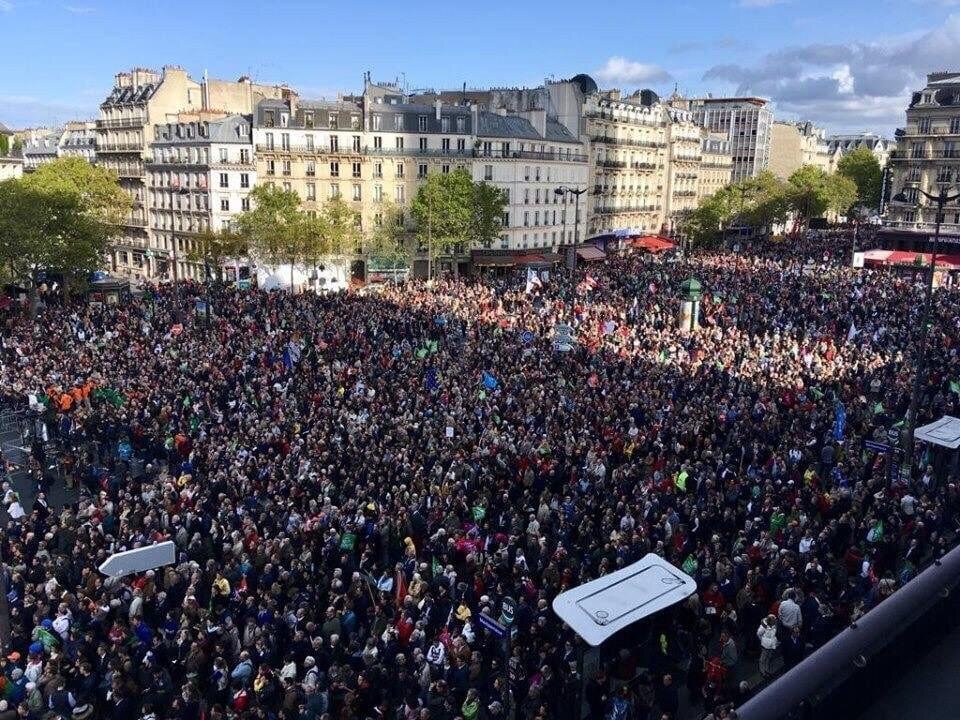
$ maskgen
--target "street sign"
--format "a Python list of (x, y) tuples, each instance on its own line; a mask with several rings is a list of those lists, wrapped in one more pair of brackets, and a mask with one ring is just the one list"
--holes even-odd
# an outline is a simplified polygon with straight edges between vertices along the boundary
[(531, 343), (534, 339), (534, 333), (528, 330), (526, 330), (521, 333), (521, 338), (522, 342), (527, 344)]
[(867, 449), (882, 453), (889, 453), (893, 449), (891, 445), (870, 440), (864, 440), (864, 445)]
[(176, 550), (175, 543), (171, 541), (167, 541), (131, 550), (113, 554), (98, 567), (99, 571), (106, 576), (115, 578), (146, 571), (174, 563), (176, 559)]
[(479, 613), (477, 617), (479, 624), (495, 635), (501, 638), (507, 637), (508, 630), (504, 625), (485, 614)]

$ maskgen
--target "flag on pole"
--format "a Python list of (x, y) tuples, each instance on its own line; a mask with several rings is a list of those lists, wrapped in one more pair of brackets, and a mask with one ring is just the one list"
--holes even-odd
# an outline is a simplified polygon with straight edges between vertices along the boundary
[(539, 288), (543, 285), (537, 272), (534, 268), (529, 267), (527, 268), (526, 287), (525, 292), (528, 294), (532, 292), (535, 288)]
[(852, 320), (847, 336), (847, 343), (853, 340), (859, 332), (855, 325), (855, 324)]
[(425, 375), (425, 385), (430, 390), (434, 390), (438, 389), (440, 385), (436, 369), (435, 367), (429, 367)]
[(488, 372), (484, 371), (482, 376), (482, 380), (483, 384), (486, 389), (491, 391), (496, 390), (499, 384), (497, 380), (493, 375)]

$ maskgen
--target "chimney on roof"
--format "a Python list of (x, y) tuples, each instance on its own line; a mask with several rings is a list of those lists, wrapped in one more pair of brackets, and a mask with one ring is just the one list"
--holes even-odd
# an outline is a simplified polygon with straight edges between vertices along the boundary
[(470, 130), (472, 134), (479, 135), (479, 107), (475, 104), (470, 105), (471, 119), (471, 124), (472, 126)]
[(438, 122), (441, 118), (442, 101), (438, 98), (435, 102), (435, 115)]

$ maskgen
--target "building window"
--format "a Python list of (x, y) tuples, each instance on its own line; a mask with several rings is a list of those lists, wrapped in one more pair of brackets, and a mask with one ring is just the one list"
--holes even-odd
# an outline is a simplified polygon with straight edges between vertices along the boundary
[(450, 165), (448, 164), (443, 164), (441, 168), (442, 174), (449, 174), (450, 170)]
[(304, 116), (305, 126), (307, 128), (314, 128), (314, 113), (311, 111), (307, 111)]
[(449, 138), (443, 138), (441, 142), (442, 142), (442, 149), (445, 153), (450, 151), (451, 144)]
[(395, 140), (395, 149), (399, 150), (403, 150), (404, 148), (404, 138), (402, 137), (396, 137)]
[(244, 164), (250, 164), (250, 150), (246, 149), (240, 149), (240, 162)]
[(221, 163), (225, 163), (228, 162), (228, 148), (219, 148), (219, 158)]
[(539, 226), (540, 222), (540, 212), (535, 210), (534, 215), (534, 226)]
[(421, 137), (419, 140), (419, 151), (426, 151), (428, 148), (428, 139), (425, 137)]
[(395, 199), (398, 204), (404, 203), (405, 199), (405, 189), (403, 185), (395, 187)]
[(355, 134), (352, 138), (352, 145), (353, 151), (359, 153), (361, 150), (361, 136)]
[(289, 182), (283, 182), (282, 187), (283, 185), (283, 189), (286, 193), (291, 191), (291, 183)]
[(353, 162), (352, 165), (352, 178), (361, 178), (361, 162)]
[(228, 173), (219, 173), (219, 188), (225, 188), (229, 187), (228, 177)]
[[(266, 110), (264, 114), (264, 123), (266, 127), (275, 127), (275, 114), (273, 110)], [(268, 132), (268, 136), (270, 135)]]
[(525, 188), (524, 191), (524, 204), (529, 204), (530, 200), (530, 192), (529, 188)]
[(351, 115), (351, 129), (360, 129), (360, 115)]
[(240, 173), (240, 188), (249, 188), (250, 184), (249, 183), (249, 173)]
[(401, 162), (396, 165), (396, 169), (395, 176), (398, 178), (404, 178), (404, 166)]
[(456, 129), (457, 133), (465, 133), (465, 117), (458, 117), (456, 121)]
[(529, 222), (529, 217), (530, 213), (526, 211), (524, 213), (524, 221), (523, 223), (525, 227), (528, 227), (530, 223)]
[(335, 199), (340, 197), (339, 183), (331, 183), (329, 187), (329, 199)]
[(504, 212), (502, 216), (501, 222), (503, 227), (509, 227), (510, 225), (510, 216), (508, 212)]
[(465, 152), (465, 147), (466, 141), (462, 138), (457, 140), (457, 151), (461, 153)]
[(316, 186), (314, 182), (309, 182), (306, 185), (307, 194), (306, 192), (306, 199), (310, 201), (316, 201)]
[(290, 151), (290, 137), (289, 133), (281, 133), (281, 140), (282, 150)]
[(960, 134), (960, 117), (955, 117), (951, 119), (950, 128), (950, 134), (957, 135), (955, 134)]
[(535, 180), (539, 182), (541, 179), (541, 170), (540, 166), (536, 166), (535, 169)]
[(306, 149), (311, 152), (315, 150), (314, 141), (314, 134), (307, 134), (305, 140), (306, 138)]
[(291, 160), (282, 160), (282, 171), (283, 175), (287, 176), (291, 176)]
[(242, 211), (250, 211), (250, 202), (249, 197), (242, 197), (241, 200), (241, 207)]
[(330, 177), (339, 177), (339, 162), (330, 162)]
[(484, 166), (484, 180), (489, 181), (493, 181), (493, 166), (489, 164)]
[(450, 132), (450, 117), (441, 117), (441, 130), (444, 134)]
[(274, 150), (274, 134), (269, 132), (265, 134), (266, 146), (268, 150)]
[(418, 132), (427, 132), (427, 126), (428, 116), (424, 115), (420, 115), (418, 118)]
[(329, 139), (330, 149), (331, 152), (338, 152), (339, 148), (338, 140), (338, 136), (332, 134)]
[(372, 118), (373, 125), (372, 129), (375, 131), (381, 131), (382, 116), (378, 114), (374, 114)]
[(331, 129), (338, 129), (338, 115), (334, 113), (328, 113), (328, 127)]
[(380, 136), (375, 136), (374, 139), (374, 149), (377, 150), (381, 150), (382, 148), (382, 137)]
[(403, 131), (403, 117), (400, 113), (394, 116), (394, 131)]
[(374, 164), (374, 172), (373, 174), (374, 178), (382, 178), (383, 174), (382, 163), (378, 162)]
[(524, 169), (524, 180), (529, 182), (530, 178), (530, 166), (525, 166)]
[(275, 160), (267, 160), (267, 175), (275, 175)]
[(230, 209), (229, 197), (223, 196), (220, 199), (220, 207), (221, 211), (228, 212)]
[(482, 155), (488, 157), (492, 155), (492, 142), (488, 141), (484, 141), (482, 144)]
[(314, 177), (316, 174), (316, 166), (315, 161), (308, 161), (306, 164), (306, 176), (310, 177)]
[(383, 190), (382, 185), (377, 184), (373, 186), (373, 200), (378, 203), (382, 202), (383, 196)]
[(428, 168), (427, 164), (418, 164), (418, 178), (422, 179), (427, 176)]
[(361, 185), (358, 183), (353, 183), (353, 201), (361, 201)]
[(534, 199), (535, 204), (540, 204), (540, 189), (538, 188), (536, 189), (535, 190), (535, 201)]

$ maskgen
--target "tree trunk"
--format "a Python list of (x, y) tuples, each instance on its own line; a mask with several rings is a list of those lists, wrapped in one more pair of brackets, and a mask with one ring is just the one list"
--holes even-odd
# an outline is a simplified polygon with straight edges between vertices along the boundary
[(70, 301), (70, 293), (71, 289), (70, 280), (70, 274), (66, 271), (63, 276), (63, 286), (62, 291), (63, 299), (63, 303), (65, 307), (69, 305)]

